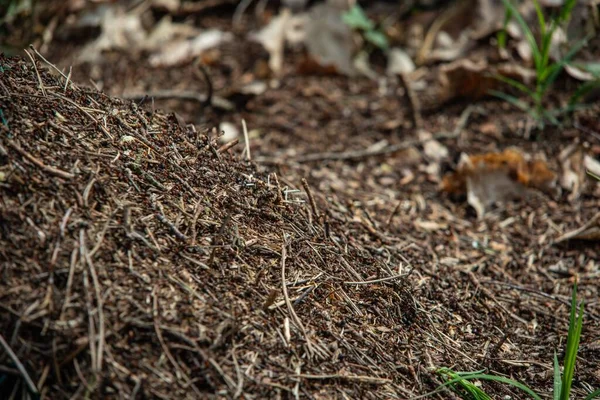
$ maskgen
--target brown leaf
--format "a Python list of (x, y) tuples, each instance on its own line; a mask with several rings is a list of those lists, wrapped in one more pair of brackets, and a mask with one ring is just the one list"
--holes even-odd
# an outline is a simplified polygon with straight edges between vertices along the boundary
[(494, 203), (524, 197), (526, 193), (526, 188), (534, 188), (547, 193), (552, 193), (556, 185), (556, 174), (552, 172), (544, 161), (538, 160), (531, 160), (517, 149), (507, 149), (500, 153), (487, 153), (470, 156), (463, 153), (456, 171), (445, 176), (441, 186), (443, 191), (452, 194), (466, 194), (468, 203), (476, 210), (479, 218), (483, 216), (486, 208)]
[(584, 162), (584, 153), (583, 148), (580, 144), (576, 143), (565, 148), (559, 155), (559, 159), (561, 167), (561, 175), (559, 181), (562, 188), (570, 192), (569, 201), (574, 201), (579, 197), (583, 189), (586, 177)]
[(461, 98), (478, 99), (488, 95), (489, 91), (498, 86), (498, 81), (490, 76), (487, 62), (484, 60), (474, 61), (467, 59), (463, 59), (440, 67), (439, 76), (439, 81), (441, 85), (441, 91), (440, 96), (444, 102), (454, 99)]

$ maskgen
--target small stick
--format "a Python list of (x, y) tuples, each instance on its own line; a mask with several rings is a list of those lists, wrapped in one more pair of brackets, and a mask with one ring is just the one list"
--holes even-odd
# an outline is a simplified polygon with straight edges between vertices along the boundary
[(64, 92), (66, 92), (68, 88), (68, 84), (69, 84), (72, 72), (72, 66), (70, 66), (69, 69), (69, 73), (67, 77), (66, 78), (65, 86), (64, 88)]
[(251, 160), (250, 145), (249, 141), (249, 137), (247, 128), (246, 123), (244, 119), (242, 119), (242, 124), (244, 135), (245, 143), (246, 155), (248, 160)]
[(308, 335), (306, 329), (296, 313), (290, 300), (288, 295), (285, 277), (285, 263), (287, 255), (286, 249), (286, 245), (284, 242), (282, 246), (281, 257), (281, 271), (282, 289), (285, 302), (291, 317), (297, 327), (303, 334), (305, 338), (307, 345), (308, 350), (311, 356), (314, 354), (314, 350), (312, 344)]
[[(159, 91), (144, 93), (125, 93), (120, 96), (121, 98), (129, 100), (140, 100), (149, 97), (153, 99), (172, 99), (198, 102), (203, 106), (208, 100), (208, 96), (197, 92), (187, 91), (163, 90)], [(211, 106), (214, 107), (229, 111), (234, 109), (235, 105), (227, 99), (213, 95), (211, 98)]]
[(232, 19), (232, 24), (234, 27), (238, 27), (242, 21), (243, 15), (252, 2), (254, 0), (243, 0), (241, 1), (240, 1), (234, 12)]
[(168, 226), (177, 239), (184, 241), (186, 241), (187, 237), (170, 221), (161, 213), (157, 213), (155, 216), (160, 222)]
[(339, 379), (351, 381), (356, 381), (374, 384), (384, 384), (394, 382), (390, 379), (367, 376), (352, 375), (332, 374), (321, 375), (303, 374), (298, 374), (294, 376), (301, 378), (318, 380), (329, 379)]
[(98, 334), (98, 345), (97, 365), (95, 369), (100, 375), (102, 369), (104, 348), (105, 346), (105, 324), (103, 308), (103, 301), (99, 279), (89, 253), (85, 245), (85, 230), (80, 228), (80, 253), (82, 260), (88, 265), (96, 297), (98, 320), (99, 329)]
[(64, 171), (54, 167), (45, 165), (43, 162), (33, 156), (23, 149), (15, 142), (11, 140), (8, 140), (8, 145), (18, 152), (24, 157), (41, 169), (49, 173), (65, 179), (72, 179), (76, 176), (74, 174)]
[(40, 395), (34, 383), (28, 374), (25, 368), (17, 356), (13, 351), (5, 340), (1, 333), (0, 336), (0, 344), (12, 360), (15, 365), (25, 381), (28, 388), (31, 393), (37, 396)]
[(27, 50), (24, 50), (30, 59), (33, 65), (39, 82), (39, 86), (41, 90), (44, 97), (48, 96), (47, 95), (44, 85), (38, 70), (37, 66), (33, 57)]
[(158, 319), (159, 315), (158, 306), (158, 300), (157, 295), (158, 287), (155, 287), (152, 292), (153, 304), (152, 312), (154, 329), (157, 336), (159, 342), (167, 358), (175, 369), (176, 375), (178, 379), (182, 378), (186, 383), (191, 382), (189, 378), (181, 368), (172, 354), (164, 340), (159, 324)]
[(274, 173), (272, 174), (276, 185), (277, 197), (277, 203), (279, 204), (283, 204), (284, 200), (282, 194), (281, 187), (276, 173)]
[(64, 320), (64, 314), (70, 302), (75, 267), (77, 262), (77, 248), (74, 248), (71, 254), (70, 261), (70, 267), (67, 281), (65, 299), (62, 306), (61, 311), (59, 318), (59, 322)]
[(224, 153), (228, 151), (230, 149), (235, 146), (239, 143), (239, 139), (237, 138), (236, 138), (218, 148), (217, 151), (217, 153)]
[(201, 64), (201, 60), (199, 57), (196, 63), (197, 70), (193, 70), (196, 77), (202, 78), (205, 80), (207, 87), (207, 92), (205, 101), (201, 104), (203, 108), (210, 107), (212, 106), (213, 90), (213, 86), (208, 72), (205, 67)]
[(59, 69), (53, 64), (48, 61), (33, 45), (30, 45), (29, 48), (39, 57), (47, 64), (57, 71), (62, 77), (68, 80), (68, 76), (67, 76)]
[(200, 198), (197, 202), (191, 226), (191, 242), (190, 246), (195, 246), (196, 242), (197, 229), (196, 227), (197, 221), (201, 212), (203, 209), (201, 204), (201, 200)]
[[(89, 286), (88, 272), (84, 268), (83, 273), (83, 280), (85, 295), (85, 302), (87, 310), (88, 316), (88, 343), (90, 350), (89, 350), (91, 365), (92, 370), (96, 376), (96, 381), (99, 381), (98, 374), (99, 376), (99, 371), (97, 369), (97, 359), (96, 342), (94, 338), (96, 335), (96, 331), (92, 309), (92, 295)], [(81, 261), (82, 265), (85, 265), (84, 257), (85, 256), (81, 255)]]
[(470, 115), (475, 111), (482, 113), (481, 109), (479, 109), (472, 105), (470, 105), (464, 109), (460, 116), (456, 126), (452, 133), (454, 137), (459, 137), (462, 132), (465, 128), (468, 122)]
[(313, 197), (308, 184), (305, 178), (302, 179), (302, 184), (307, 195), (309, 199), (309, 202), (311, 206), (311, 208), (316, 219), (318, 220), (320, 219), (320, 215), (317, 208), (316, 203)]
[(240, 398), (243, 392), (244, 378), (244, 377), (243, 373), (242, 373), (238, 362), (235, 353), (235, 343), (231, 353), (235, 368), (238, 381), (236, 392), (234, 394), (233, 398), (235, 399)]
[(386, 230), (389, 229), (395, 215), (400, 207), (401, 203), (401, 201), (398, 201), (398, 202), (394, 208), (388, 219), (386, 223)]
[(406, 92), (410, 105), (412, 113), (413, 118), (414, 128), (418, 130), (423, 128), (423, 120), (421, 112), (421, 107), (419, 99), (411, 85), (409, 77), (404, 73), (400, 73), (400, 80)]
[(131, 400), (136, 400), (137, 398), (137, 396), (142, 387), (143, 382), (143, 378), (141, 377), (139, 377), (135, 379), (135, 384), (134, 388), (130, 397)]
[(400, 275), (396, 275), (368, 281), (345, 281), (344, 284), (351, 285), (358, 285), (376, 283), (383, 282), (400, 278), (404, 277), (408, 274), (398, 274)]

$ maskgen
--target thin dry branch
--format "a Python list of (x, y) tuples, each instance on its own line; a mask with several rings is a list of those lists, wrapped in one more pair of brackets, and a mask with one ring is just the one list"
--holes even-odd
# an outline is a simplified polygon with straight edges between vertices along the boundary
[(392, 383), (393, 380), (385, 378), (381, 378), (369, 376), (352, 375), (336, 374), (313, 375), (311, 374), (298, 374), (293, 376), (296, 377), (315, 380), (319, 380), (336, 379), (354, 381), (363, 382), (373, 384), (383, 384)]
[(306, 329), (296, 313), (290, 300), (289, 297), (286, 284), (285, 272), (287, 252), (285, 241), (282, 246), (281, 257), (281, 273), (282, 289), (285, 302), (291, 317), (294, 323), (304, 336), (310, 356), (314, 356), (315, 352), (312, 342), (308, 334)]
[[(123, 93), (120, 97), (129, 100), (141, 100), (149, 97), (150, 98), (166, 100), (171, 99), (175, 100), (192, 101), (200, 103), (201, 105), (205, 105), (208, 100), (208, 95), (192, 91), (166, 90), (161, 90), (145, 93)], [(213, 95), (211, 98), (211, 106), (219, 108), (228, 111), (232, 110), (236, 107), (231, 101), (219, 96)]]
[(409, 100), (410, 105), (413, 119), (414, 128), (419, 130), (423, 128), (423, 118), (421, 112), (421, 105), (419, 99), (414, 90), (410, 82), (409, 77), (404, 73), (400, 73), (400, 80), (404, 88), (406, 93)]
[(28, 160), (38, 167), (42, 170), (53, 175), (66, 179), (72, 179), (76, 176), (74, 174), (67, 172), (51, 166), (46, 165), (41, 161), (29, 153), (12, 140), (8, 140), (7, 144)]
[(0, 335), (0, 344), (6, 353), (15, 365), (20, 374), (24, 380), (28, 388), (31, 393), (37, 396), (40, 395), (34, 383), (27, 372), (27, 371), (17, 356), (5, 340), (1, 333)]
[(320, 219), (320, 216), (316, 203), (309, 186), (307, 181), (304, 177), (302, 180), (303, 189), (304, 188), (309, 200), (309, 203), (311, 207), (313, 213), (317, 221), (321, 220)]

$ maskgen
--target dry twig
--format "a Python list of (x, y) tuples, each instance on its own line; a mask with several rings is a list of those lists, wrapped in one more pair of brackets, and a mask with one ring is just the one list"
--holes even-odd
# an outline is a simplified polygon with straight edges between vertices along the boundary
[(76, 176), (74, 174), (67, 172), (51, 166), (46, 165), (41, 161), (33, 156), (29, 153), (20, 147), (17, 143), (12, 140), (8, 140), (7, 143), (11, 147), (24, 157), (42, 170), (56, 176), (66, 179), (72, 179)]

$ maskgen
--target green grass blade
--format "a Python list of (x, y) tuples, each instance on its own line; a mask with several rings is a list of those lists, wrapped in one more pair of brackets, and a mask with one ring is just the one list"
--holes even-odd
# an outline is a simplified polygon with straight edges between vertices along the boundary
[[(570, 393), (575, 367), (575, 363), (578, 350), (583, 320), (583, 302), (578, 310), (576, 294), (577, 294), (577, 284), (575, 283), (572, 296), (570, 321), (565, 354), (563, 378), (562, 381), (561, 400), (569, 400)], [(577, 311), (579, 311), (579, 315), (577, 315)]]
[(559, 108), (547, 111), (545, 112), (549, 115), (556, 117), (566, 114), (570, 114), (576, 111), (587, 110), (591, 109), (594, 105), (592, 104), (575, 104), (573, 105), (568, 105), (564, 107)]
[(509, 10), (512, 15), (516, 20), (519, 25), (529, 44), (531, 48), (535, 63), (538, 74), (542, 72), (538, 70), (538, 69), (541, 64), (542, 58), (538, 45), (536, 41), (535, 37), (526, 22), (512, 3), (511, 0), (502, 0), (503, 4), (504, 4), (506, 9)]
[(565, 113), (562, 109), (556, 110), (547, 110), (541, 109), (541, 113), (544, 119), (548, 121), (555, 126), (560, 125), (560, 123), (556, 116), (558, 116)]
[(584, 398), (584, 400), (591, 400), (600, 397), (600, 389), (597, 390), (591, 393)]
[(537, 114), (534, 109), (531, 108), (528, 104), (521, 100), (511, 95), (498, 91), (493, 90), (489, 92), (492, 95), (508, 102), (522, 111), (526, 113), (536, 120), (540, 120), (540, 115)]
[(546, 23), (544, 15), (538, 0), (534, 0), (533, 2), (535, 7), (536, 15), (537, 13), (538, 22), (540, 26), (541, 36), (544, 37), (546, 36)]
[(556, 21), (552, 20), (550, 27), (542, 37), (542, 46), (541, 50), (542, 56), (542, 70), (547, 70), (550, 59), (550, 50), (552, 43), (552, 38), (557, 28)]
[(557, 23), (562, 24), (567, 22), (570, 18), (574, 7), (577, 2), (577, 0), (566, 0), (561, 10), (558, 19)]
[(533, 97), (535, 95), (534, 94), (527, 86), (520, 82), (514, 79), (498, 74), (494, 74), (493, 77), (498, 80), (504, 82), (528, 95)]
[(553, 399), (556, 400), (560, 400), (562, 384), (561, 376), (561, 372), (556, 351), (554, 353), (554, 370), (553, 395)]
[(494, 381), (510, 385), (521, 390), (526, 393), (535, 400), (541, 400), (541, 397), (528, 387), (523, 384), (519, 382), (505, 377), (486, 374), (478, 373), (473, 374), (468, 374), (462, 375), (462, 373), (458, 379), (471, 380), (476, 379)]
[(578, 103), (581, 98), (591, 91), (600, 86), (600, 79), (592, 81), (589, 81), (579, 86), (575, 92), (570, 98), (568, 104), (569, 107), (574, 106)]
[[(416, 400), (431, 396), (440, 392), (446, 389), (453, 389), (453, 385), (460, 381), (466, 380), (460, 375), (465, 374), (471, 374), (469, 373), (462, 373), (453, 371), (448, 368), (440, 368), (437, 372), (439, 375), (445, 375), (451, 379), (440, 385), (434, 390), (425, 394), (410, 398), (410, 400)], [(480, 373), (485, 370), (481, 370), (474, 373)]]
[(543, 71), (541, 78), (538, 78), (538, 81), (542, 82), (540, 89), (544, 93), (548, 88), (556, 79), (564, 67), (564, 66), (568, 64), (575, 55), (582, 48), (587, 44), (588, 38), (584, 38), (584, 39), (576, 43), (562, 59)]
[(506, 48), (506, 43), (507, 33), (506, 29), (509, 22), (512, 17), (512, 12), (507, 8), (506, 7), (505, 15), (502, 28), (497, 34), (498, 46), (503, 49)]
[(475, 385), (468, 380), (463, 378), (460, 374), (453, 371), (448, 370), (444, 370), (443, 373), (447, 375), (451, 380), (456, 379), (457, 382), (449, 385), (449, 389), (450, 388), (462, 397), (464, 398), (464, 396), (459, 388), (466, 392), (470, 394), (471, 398), (477, 400), (491, 400), (491, 397), (480, 388)]

